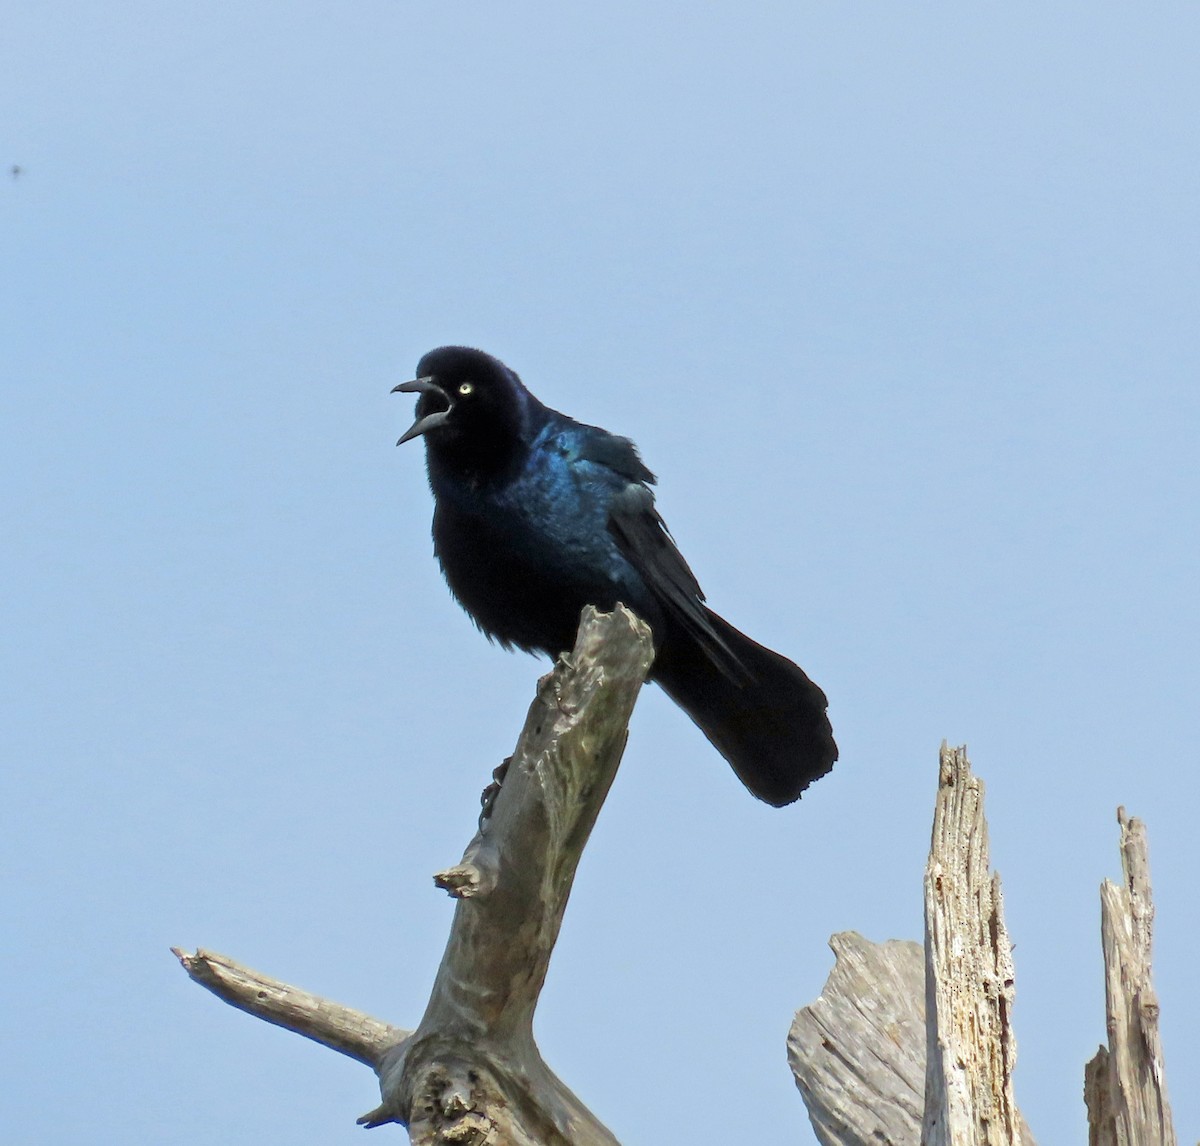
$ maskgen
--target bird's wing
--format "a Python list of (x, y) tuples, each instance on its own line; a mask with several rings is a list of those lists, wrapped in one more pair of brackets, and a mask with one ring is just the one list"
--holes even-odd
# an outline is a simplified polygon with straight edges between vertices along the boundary
[(709, 611), (703, 606), (704, 595), (694, 575), (676, 546), (654, 504), (653, 494), (645, 485), (630, 483), (612, 499), (608, 527), (622, 553), (639, 574), (672, 621), (689, 633), (719, 670), (734, 681), (743, 682), (750, 675), (710, 621)]
[(635, 444), (628, 438), (613, 434), (597, 427), (575, 423), (567, 435), (572, 439), (577, 457), (581, 460), (602, 466), (631, 482), (648, 486), (656, 483), (656, 477), (643, 462)]
[(579, 451), (581, 460), (601, 465), (625, 479), (611, 497), (607, 526), (624, 557), (630, 562), (671, 621), (689, 634), (724, 675), (738, 681), (747, 679), (747, 671), (712, 624), (699, 583), (676, 546), (655, 504), (652, 491), (648, 487), (655, 479), (640, 458), (632, 441), (606, 433), (587, 436)]

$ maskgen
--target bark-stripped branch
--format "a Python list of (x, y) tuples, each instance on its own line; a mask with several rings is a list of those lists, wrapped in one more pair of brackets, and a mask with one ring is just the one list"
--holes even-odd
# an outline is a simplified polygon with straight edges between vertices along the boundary
[(411, 1032), (387, 1024), (358, 1011), (273, 979), (219, 954), (200, 949), (193, 954), (171, 948), (190, 977), (229, 1004), (273, 1024), (302, 1035), (373, 1068), (388, 1049), (409, 1036)]
[(972, 774), (965, 748), (953, 750), (942, 744), (930, 856), (925, 875), (927, 1054), (922, 1146), (1020, 1146), (1023, 1140), (1031, 1145), (1015, 1103), (1012, 1080), (1017, 1048), (1012, 1020), (1015, 974), (1004, 918), (999, 875), (991, 871), (982, 781)]
[(1118, 809), (1123, 880), (1121, 887), (1105, 879), (1101, 887), (1101, 930), (1105, 964), (1107, 1047), (1101, 1047), (1085, 1069), (1085, 1100), (1088, 1110), (1090, 1146), (1175, 1146), (1176, 1138), (1166, 1092), (1164, 1060), (1159, 1025), (1159, 1007), (1151, 976), (1152, 935), (1154, 914), (1145, 827), (1140, 819), (1127, 817), (1124, 807)]
[(1011, 1074), (1016, 1054), (1011, 1018), (1014, 976), (997, 875), (990, 871), (982, 782), (971, 773), (965, 749), (949, 750), (943, 744), (930, 853), (925, 878), (926, 947), (895, 941), (875, 946), (854, 933), (836, 934), (830, 942), (838, 959), (819, 1000), (797, 1013), (789, 1041), (789, 1058), (815, 1132), (823, 1146), (857, 1146), (882, 1142), (903, 1146), (1033, 1146), (1033, 1140), (1014, 1103)]
[(379, 1076), (383, 1102), (358, 1121), (370, 1127), (396, 1121), (408, 1126), (412, 1143), (524, 1146), (615, 1146), (615, 1139), (545, 1065), (532, 1039), (533, 1016), (582, 851), (618, 768), (634, 703), (654, 655), (649, 629), (625, 608), (604, 615), (585, 608), (575, 647), (542, 681), (490, 815), (458, 864), (436, 879), (460, 900), (426, 1013), (412, 1034), (276, 981), (207, 952), (177, 953), (189, 975), (229, 1003), (373, 1066)]

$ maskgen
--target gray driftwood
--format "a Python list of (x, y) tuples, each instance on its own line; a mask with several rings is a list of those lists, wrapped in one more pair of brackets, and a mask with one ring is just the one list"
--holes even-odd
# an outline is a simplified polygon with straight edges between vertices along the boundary
[(1015, 978), (1010, 944), (1003, 918), (1003, 903), (998, 874), (991, 872), (982, 780), (972, 774), (965, 747), (953, 750), (942, 744), (930, 855), (925, 872), (927, 1059), (922, 1144), (932, 1146), (1033, 1146), (1015, 1104), (1011, 1077), (1017, 1054), (1012, 1020)]
[(412, 1032), (382, 1022), (363, 1013), (281, 982), (244, 966), (225, 956), (201, 949), (191, 954), (177, 948), (171, 948), (190, 977), (228, 1003), (273, 1024), (300, 1034), (369, 1066), (374, 1066), (388, 1049), (409, 1036)]
[(415, 1032), (409, 1033), (252, 972), (218, 955), (176, 952), (190, 976), (231, 1004), (371, 1065), (379, 1076), (383, 1102), (359, 1121), (369, 1127), (395, 1121), (407, 1125), (412, 1143), (469, 1146), (615, 1146), (615, 1139), (545, 1065), (533, 1040), (532, 1019), (581, 853), (616, 772), (627, 736), (627, 723), (653, 656), (649, 628), (620, 606), (612, 615), (585, 608), (575, 649), (542, 681), (490, 816), (458, 865), (435, 878), (459, 900), (448, 943), (424, 1017)]
[(1014, 975), (998, 877), (990, 871), (982, 782), (971, 773), (965, 750), (942, 746), (930, 855), (925, 876), (926, 946), (896, 941), (876, 946), (854, 933), (836, 934), (830, 942), (838, 959), (819, 1000), (797, 1013), (789, 1041), (789, 1058), (815, 1132), (823, 1146), (917, 1146), (1033, 1146), (1033, 1139), (1014, 1104), (1011, 1077), (1016, 1050), (1011, 1020)]
[(1159, 1030), (1159, 1007), (1151, 977), (1152, 936), (1154, 912), (1150, 881), (1147, 840), (1143, 822), (1118, 809), (1123, 880), (1121, 887), (1107, 880), (1101, 885), (1101, 930), (1105, 964), (1107, 1047), (1102, 1046), (1085, 1069), (1085, 1100), (1088, 1112), (1090, 1146), (1174, 1146), (1177, 1142), (1166, 1092), (1163, 1052)]
[(917, 1144), (924, 1104), (925, 1052), (924, 955), (919, 943), (895, 940), (876, 945), (855, 932), (841, 932), (829, 940), (837, 960), (818, 999), (797, 1013), (788, 1038), (788, 1058), (815, 1132), (823, 1146), (861, 1146), (866, 1143)]

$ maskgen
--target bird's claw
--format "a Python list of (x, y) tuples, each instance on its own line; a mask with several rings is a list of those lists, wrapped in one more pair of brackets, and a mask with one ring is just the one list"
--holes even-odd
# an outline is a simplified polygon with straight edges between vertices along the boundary
[(492, 780), (484, 789), (481, 795), (481, 811), (478, 822), (479, 831), (482, 832), (493, 811), (505, 777), (512, 760), (511, 756), (506, 758), (493, 770)]

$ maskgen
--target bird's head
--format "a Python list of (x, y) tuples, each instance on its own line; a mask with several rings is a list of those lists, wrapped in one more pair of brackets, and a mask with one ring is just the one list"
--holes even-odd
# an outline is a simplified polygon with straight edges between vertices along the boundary
[(521, 439), (528, 404), (533, 400), (515, 373), (494, 357), (472, 348), (449, 346), (430, 351), (418, 362), (416, 379), (397, 385), (392, 392), (419, 394), (414, 424), (399, 438), (397, 445), (424, 435), (430, 453), (457, 454), (479, 465)]

